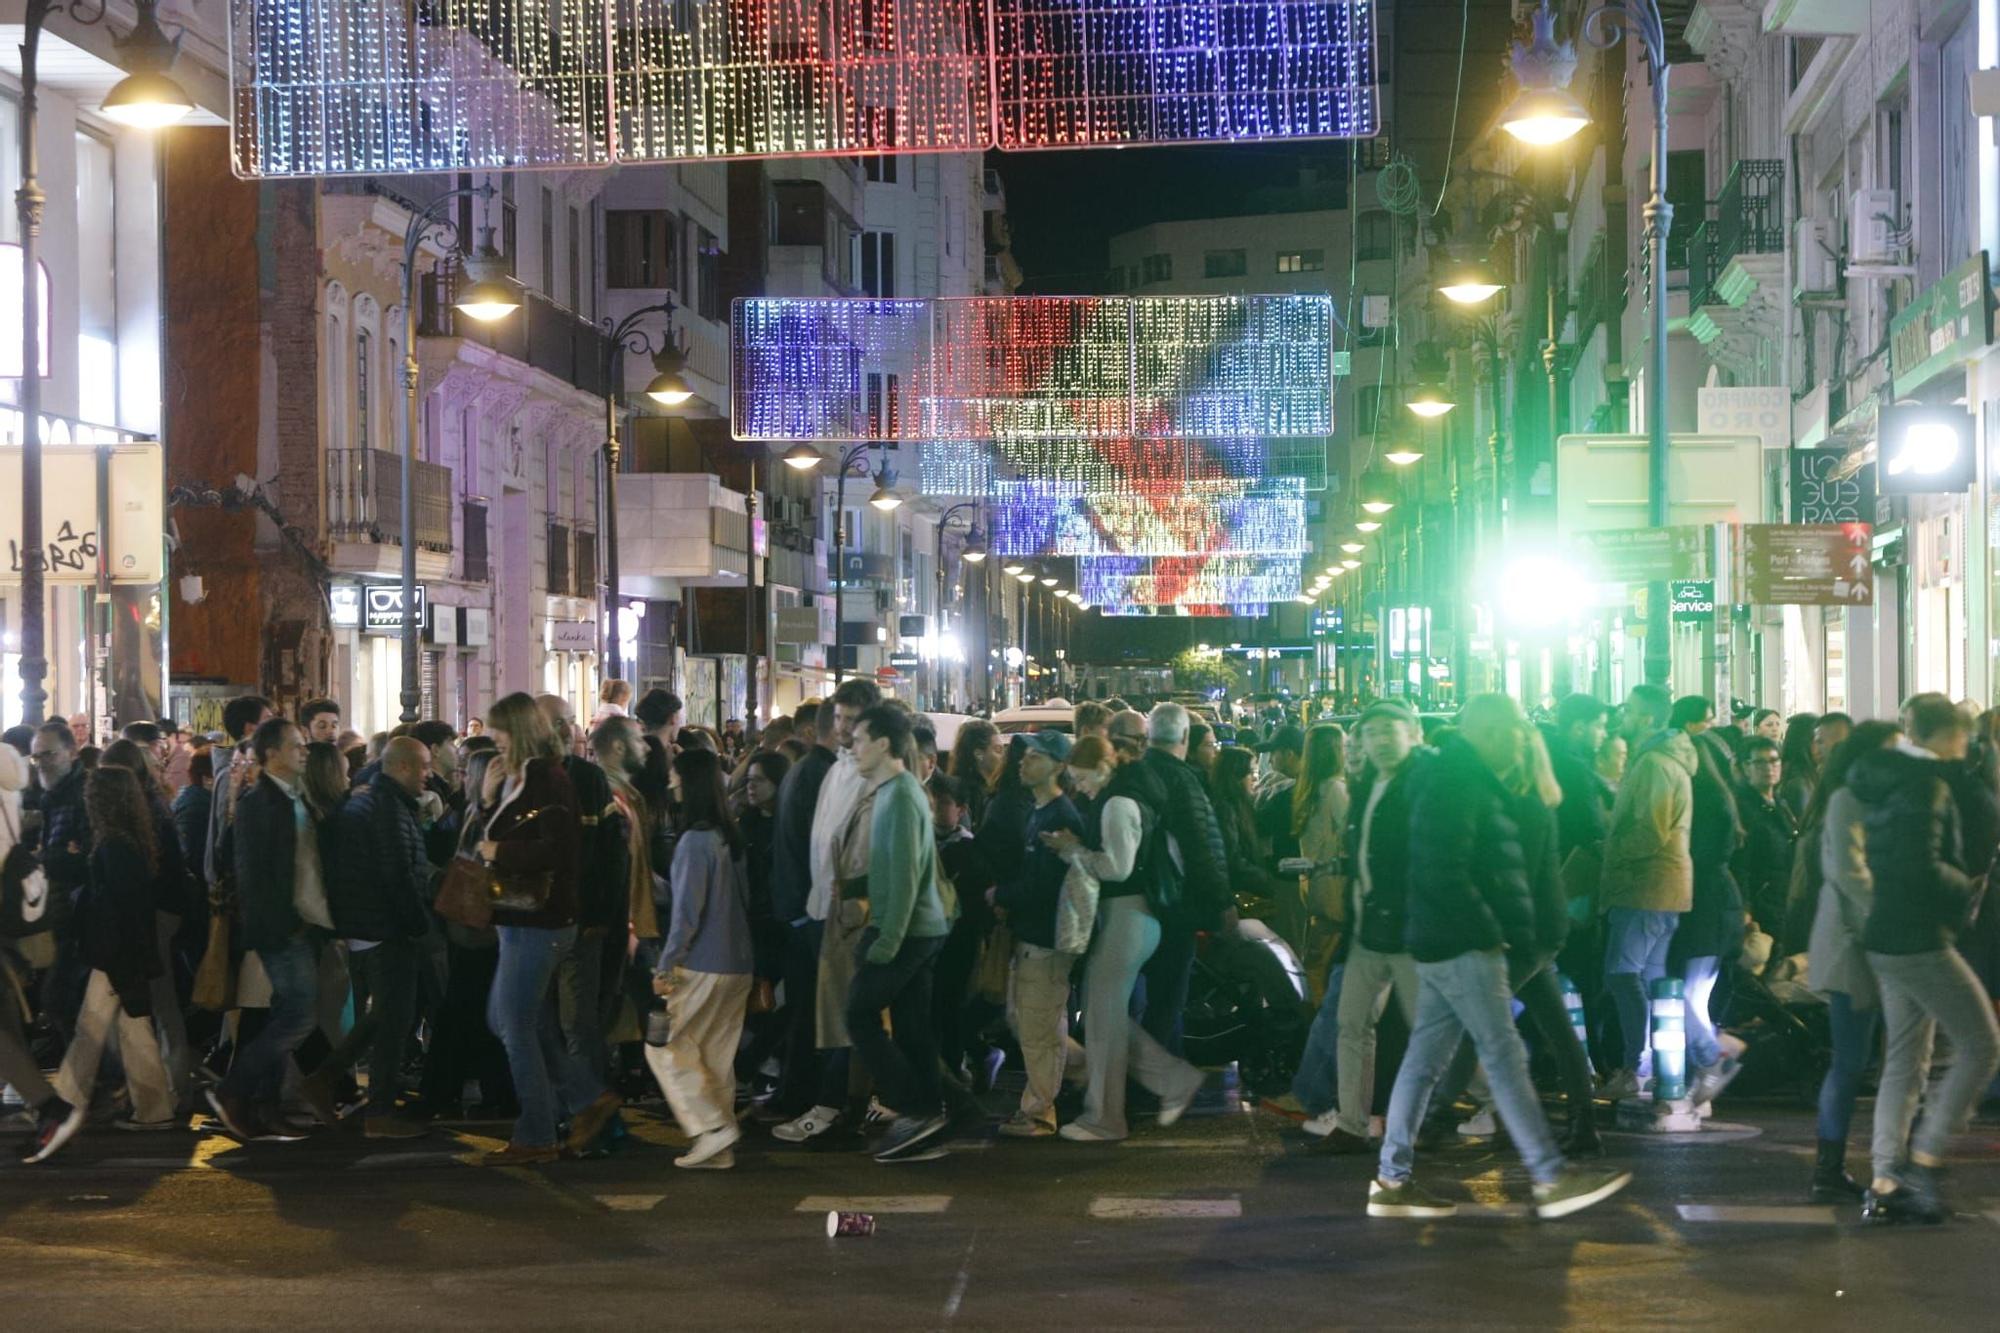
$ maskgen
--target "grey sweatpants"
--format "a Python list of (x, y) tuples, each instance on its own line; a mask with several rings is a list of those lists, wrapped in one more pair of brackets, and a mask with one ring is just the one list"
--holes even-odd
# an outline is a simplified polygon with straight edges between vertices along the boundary
[[(1880, 985), (1886, 1032), (1885, 1059), (1874, 1108), (1872, 1167), (1875, 1178), (1891, 1177), (1912, 1151), (1939, 1160), (2000, 1065), (2000, 1030), (1992, 1004), (1976, 975), (1955, 949), (1908, 955), (1866, 954)], [(1928, 1075), (1935, 1031), (1942, 1026), (1952, 1046), (1952, 1065), (1931, 1096), (1929, 1108), (1913, 1140), (1911, 1128)]]

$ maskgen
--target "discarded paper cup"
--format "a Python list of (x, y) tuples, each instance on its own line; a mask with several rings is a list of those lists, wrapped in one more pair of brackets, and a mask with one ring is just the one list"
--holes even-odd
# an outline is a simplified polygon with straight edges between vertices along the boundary
[(826, 1231), (829, 1238), (844, 1236), (866, 1236), (874, 1234), (876, 1227), (875, 1215), (861, 1212), (836, 1211), (828, 1211), (826, 1222)]

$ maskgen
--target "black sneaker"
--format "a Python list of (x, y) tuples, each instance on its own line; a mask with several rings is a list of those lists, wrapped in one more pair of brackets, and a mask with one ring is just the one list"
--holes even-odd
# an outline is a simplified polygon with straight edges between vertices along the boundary
[(899, 1116), (877, 1144), (873, 1156), (879, 1161), (893, 1160), (913, 1151), (945, 1130), (949, 1121), (942, 1113), (934, 1113), (926, 1117)]
[(58, 1097), (38, 1109), (35, 1130), (19, 1154), (23, 1164), (35, 1164), (46, 1160), (57, 1152), (79, 1132), (85, 1121), (85, 1112), (83, 1108), (73, 1106)]
[(1865, 1225), (1938, 1225), (1946, 1220), (1943, 1212), (1917, 1196), (1913, 1190), (1904, 1187), (1885, 1192), (1870, 1188), (1864, 1196), (1860, 1218)]

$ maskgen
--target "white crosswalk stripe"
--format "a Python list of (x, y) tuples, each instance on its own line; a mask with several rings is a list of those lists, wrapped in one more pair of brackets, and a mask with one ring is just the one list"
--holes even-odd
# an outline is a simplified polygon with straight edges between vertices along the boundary
[(796, 1205), (794, 1211), (806, 1213), (845, 1212), (859, 1212), (875, 1214), (937, 1214), (947, 1212), (952, 1202), (952, 1195), (893, 1195), (889, 1196), (807, 1196)]
[(597, 1194), (593, 1196), (597, 1201), (613, 1211), (651, 1211), (668, 1196), (662, 1194)]
[(1835, 1225), (1838, 1219), (1833, 1206), (1786, 1205), (1680, 1204), (1676, 1209), (1684, 1221), (1704, 1223), (1727, 1223), (1757, 1225)]
[(1236, 1218), (1242, 1215), (1240, 1198), (1232, 1195), (1224, 1198), (1181, 1198), (1138, 1196), (1097, 1196), (1089, 1203), (1088, 1216), (1100, 1219), (1150, 1219), (1185, 1218), (1208, 1219)]

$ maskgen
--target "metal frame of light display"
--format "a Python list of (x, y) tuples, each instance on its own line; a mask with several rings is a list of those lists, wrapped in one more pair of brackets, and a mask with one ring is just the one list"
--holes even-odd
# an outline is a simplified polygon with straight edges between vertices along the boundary
[(1332, 303), (1325, 293), (1192, 297), (984, 297), (897, 301), (862, 298), (745, 298), (732, 303), (732, 432), (741, 441), (1002, 441), (1026, 439), (1159, 440), (1325, 437), (1332, 432)]
[(1085, 602), (1104, 605), (1183, 605), (1269, 603), (1296, 599), (1302, 587), (1300, 558), (1296, 554), (1275, 556), (1197, 555), (1158, 557), (1105, 556), (1079, 558), (1076, 563), (1077, 591)]
[(497, 169), (763, 157), (1083, 148), (1175, 143), (1372, 137), (1377, 131), (1374, 0), (705, 0), (229, 0), (234, 166), (246, 178)]

